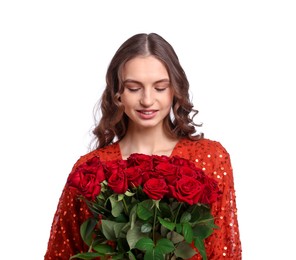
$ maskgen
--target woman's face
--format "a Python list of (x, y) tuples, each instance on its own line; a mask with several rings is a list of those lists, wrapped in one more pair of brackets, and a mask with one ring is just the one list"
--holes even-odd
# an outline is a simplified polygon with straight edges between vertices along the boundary
[(129, 125), (138, 128), (155, 128), (162, 127), (164, 118), (169, 114), (173, 100), (173, 91), (170, 83), (170, 79), (167, 71), (164, 65), (159, 60), (152, 56), (138, 56), (127, 62), (123, 68), (122, 75), (124, 90), (121, 96), (121, 101), (125, 108), (125, 112), (129, 119)]

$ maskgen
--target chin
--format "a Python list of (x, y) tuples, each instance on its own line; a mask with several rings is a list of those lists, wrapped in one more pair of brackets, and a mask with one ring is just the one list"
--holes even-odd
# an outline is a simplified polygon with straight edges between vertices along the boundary
[(136, 127), (140, 129), (151, 129), (159, 127), (159, 126), (163, 124), (160, 122), (142, 122), (138, 124), (135, 124)]

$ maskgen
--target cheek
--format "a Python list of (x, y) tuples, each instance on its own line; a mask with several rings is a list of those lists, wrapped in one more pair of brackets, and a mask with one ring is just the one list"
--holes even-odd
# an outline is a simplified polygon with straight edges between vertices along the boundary
[(165, 100), (164, 105), (170, 108), (172, 106), (173, 102), (173, 95), (168, 95)]
[(171, 88), (170, 91), (170, 92), (168, 96), (168, 101), (170, 104), (171, 105), (172, 105), (174, 97), (174, 92)]

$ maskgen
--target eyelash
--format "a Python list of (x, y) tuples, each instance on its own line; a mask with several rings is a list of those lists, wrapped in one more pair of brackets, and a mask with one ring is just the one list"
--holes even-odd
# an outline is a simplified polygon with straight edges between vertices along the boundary
[(141, 88), (126, 88), (131, 92), (136, 92)]
[(165, 91), (167, 89), (165, 88), (155, 88), (156, 91), (161, 92)]
[[(141, 89), (139, 88), (126, 88), (131, 92), (136, 92)], [(166, 90), (166, 88), (156, 88), (154, 89), (158, 92), (162, 92)]]

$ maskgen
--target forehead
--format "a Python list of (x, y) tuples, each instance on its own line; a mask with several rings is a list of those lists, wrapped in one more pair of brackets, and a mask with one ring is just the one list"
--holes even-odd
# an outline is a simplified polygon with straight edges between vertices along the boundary
[(122, 74), (123, 80), (129, 79), (138, 80), (150, 80), (169, 79), (168, 71), (167, 70), (163, 63), (158, 59), (153, 56), (138, 56), (134, 58), (125, 63), (122, 70)]

